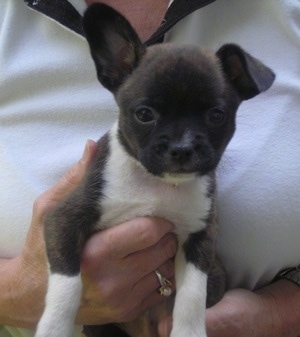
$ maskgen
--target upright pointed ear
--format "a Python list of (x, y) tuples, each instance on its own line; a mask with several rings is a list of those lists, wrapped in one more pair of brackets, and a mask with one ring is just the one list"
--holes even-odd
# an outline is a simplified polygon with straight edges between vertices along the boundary
[(89, 44), (92, 57), (95, 63), (98, 79), (102, 85), (112, 92), (115, 93), (126, 78), (138, 64), (142, 56), (145, 52), (145, 48), (142, 44), (137, 34), (125, 17), (107, 5), (97, 3), (89, 7), (86, 11), (83, 18), (83, 27), (86, 38)]
[(217, 51), (217, 55), (221, 61), (223, 69), (228, 79), (236, 90), (242, 100), (247, 100), (267, 90), (273, 84), (275, 77), (273, 71), (258, 60), (250, 55), (237, 45), (233, 44), (226, 44)]

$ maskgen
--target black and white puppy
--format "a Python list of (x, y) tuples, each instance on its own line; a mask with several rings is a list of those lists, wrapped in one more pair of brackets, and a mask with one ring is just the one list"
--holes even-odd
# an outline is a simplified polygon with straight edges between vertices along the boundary
[(82, 287), (80, 272), (80, 256), (84, 243), (93, 232), (107, 228), (138, 216), (159, 216), (169, 220), (175, 224), (179, 247), (175, 262), (177, 291), (174, 305), (172, 337), (206, 337), (205, 322), (205, 313), (207, 297), (207, 282), (215, 256), (215, 206), (214, 195), (215, 187), (214, 172), (227, 145), (234, 133), (236, 112), (241, 101), (251, 98), (268, 89), (274, 81), (274, 75), (272, 71), (236, 45), (230, 44), (222, 46), (216, 54), (198, 47), (167, 44), (157, 45), (145, 48), (127, 20), (116, 11), (102, 4), (95, 4), (88, 9), (84, 17), (84, 28), (95, 64), (99, 81), (113, 93), (120, 110), (119, 119), (110, 131), (98, 141), (99, 150), (83, 183), (48, 215), (45, 225), (45, 236), (50, 272), (45, 310), (38, 326), (36, 337), (70, 337), (76, 314), (80, 303)]

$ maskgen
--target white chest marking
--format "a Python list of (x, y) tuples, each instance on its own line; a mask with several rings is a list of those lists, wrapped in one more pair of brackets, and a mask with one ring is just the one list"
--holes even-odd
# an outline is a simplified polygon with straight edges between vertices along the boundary
[(111, 152), (104, 173), (104, 179), (106, 183), (103, 193), (105, 197), (101, 201), (101, 207), (102, 215), (100, 228), (107, 227), (120, 223), (138, 216), (159, 216), (167, 219), (175, 224), (176, 232), (183, 239), (190, 233), (203, 229), (206, 225), (204, 221), (208, 214), (211, 208), (211, 198), (208, 197), (208, 190), (211, 178), (209, 176), (199, 177), (195, 177), (177, 184), (168, 182), (147, 172), (137, 161), (129, 156), (119, 143), (116, 135), (117, 129), (116, 124), (111, 133)]
[[(135, 160), (128, 155), (119, 143), (116, 136), (117, 129), (115, 125), (111, 132), (111, 152), (102, 176), (106, 182), (103, 192), (104, 197), (100, 200), (101, 214), (100, 230), (139, 216), (158, 216), (168, 219), (173, 222), (180, 242), (183, 243), (189, 234), (205, 228), (206, 224), (205, 220), (211, 208), (212, 201), (208, 194), (211, 178), (207, 176), (201, 177), (185, 176), (177, 181), (177, 177), (168, 177), (164, 180), (150, 174)], [(205, 337), (204, 319), (206, 296), (206, 286), (207, 276), (190, 263), (186, 264), (183, 251), (180, 246), (176, 259), (176, 279), (177, 293), (174, 310), (174, 326), (170, 337)], [(36, 337), (72, 337), (72, 328), (80, 302), (82, 287), (80, 274), (73, 277), (55, 274), (51, 274), (49, 279), (49, 283), (46, 301), (46, 308), (38, 326)]]

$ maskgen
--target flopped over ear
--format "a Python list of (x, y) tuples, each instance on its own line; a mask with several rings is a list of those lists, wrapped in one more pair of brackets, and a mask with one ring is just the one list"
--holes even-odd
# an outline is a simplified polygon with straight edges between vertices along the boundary
[(118, 90), (119, 87), (138, 64), (140, 59), (145, 52), (145, 50), (137, 34), (125, 17), (107, 5), (97, 3), (89, 7), (85, 13), (83, 19), (83, 27), (86, 38), (89, 44), (92, 56), (96, 66), (97, 74), (98, 78), (102, 85), (114, 93)]
[(218, 49), (217, 55), (220, 59), (224, 70), (229, 80), (236, 90), (242, 100), (247, 100), (267, 90), (272, 84), (275, 78), (273, 71), (258, 60), (250, 55), (237, 45), (233, 44), (227, 44)]

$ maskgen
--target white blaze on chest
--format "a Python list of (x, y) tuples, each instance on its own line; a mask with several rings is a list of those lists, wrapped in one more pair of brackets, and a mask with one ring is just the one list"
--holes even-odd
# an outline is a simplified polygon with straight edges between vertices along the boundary
[(117, 129), (117, 125), (115, 125), (110, 134), (110, 139), (111, 149), (107, 164), (105, 168), (103, 177), (106, 182), (103, 192), (104, 198), (100, 200), (102, 213), (101, 222), (101, 228), (106, 227), (120, 223), (138, 216), (157, 216), (165, 218), (169, 220), (175, 224), (177, 233), (184, 236), (189, 233), (197, 231), (205, 227), (205, 220), (211, 208), (211, 198), (207, 196), (211, 178), (207, 176), (195, 178), (177, 185), (169, 183), (158, 177), (153, 176), (123, 149), (116, 137)]

